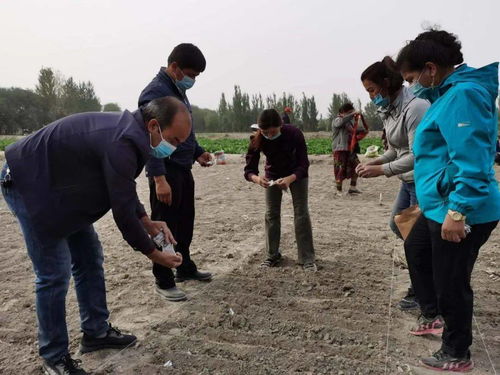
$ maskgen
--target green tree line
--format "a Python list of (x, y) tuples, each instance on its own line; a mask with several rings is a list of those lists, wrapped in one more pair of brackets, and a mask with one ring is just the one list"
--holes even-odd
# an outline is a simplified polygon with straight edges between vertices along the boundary
[[(319, 114), (314, 96), (307, 96), (304, 92), (299, 98), (290, 93), (272, 94), (265, 97), (261, 94), (247, 94), (236, 84), (231, 98), (227, 98), (222, 92), (217, 110), (201, 108), (197, 106), (192, 107), (196, 132), (247, 132), (251, 124), (256, 123), (259, 113), (266, 108), (274, 108), (281, 114), (285, 107), (292, 107), (291, 122), (303, 130), (310, 132), (331, 130), (331, 122), (337, 116), (339, 107), (346, 102), (353, 103), (357, 110), (362, 112), (371, 130), (382, 130), (382, 122), (377, 113), (377, 107), (370, 101), (364, 107), (359, 99), (353, 100), (345, 93), (333, 93), (325, 117)], [(91, 82), (78, 82), (72, 77), (66, 78), (51, 68), (42, 68), (39, 73), (38, 81), (34, 90), (18, 88), (0, 88), (0, 134), (17, 134), (30, 133), (59, 118), (75, 113), (91, 111), (122, 111), (117, 103), (107, 103), (102, 106)]]
[(59, 118), (75, 113), (93, 111), (121, 111), (120, 107), (115, 103), (107, 103), (103, 108), (91, 82), (76, 82), (73, 77), (66, 78), (50, 68), (42, 68), (39, 73), (38, 80), (35, 90), (16, 88), (0, 88), (0, 134), (21, 134), (30, 133)]
[(332, 120), (337, 116), (340, 106), (347, 102), (354, 103), (358, 110), (362, 112), (371, 130), (382, 130), (382, 122), (377, 113), (377, 108), (371, 101), (363, 107), (360, 100), (353, 101), (346, 93), (333, 94), (328, 109), (328, 113), (326, 118), (319, 114), (314, 96), (308, 97), (304, 92), (299, 98), (289, 93), (283, 93), (279, 96), (274, 93), (265, 97), (260, 93), (251, 95), (243, 92), (237, 84), (231, 98), (226, 98), (225, 93), (221, 94), (217, 110), (205, 109), (193, 106), (193, 117), (197, 132), (247, 132), (251, 124), (256, 123), (259, 113), (266, 108), (273, 108), (282, 113), (285, 107), (290, 107), (294, 110), (290, 116), (292, 123), (304, 131), (312, 132), (321, 130), (326, 131), (330, 130)]

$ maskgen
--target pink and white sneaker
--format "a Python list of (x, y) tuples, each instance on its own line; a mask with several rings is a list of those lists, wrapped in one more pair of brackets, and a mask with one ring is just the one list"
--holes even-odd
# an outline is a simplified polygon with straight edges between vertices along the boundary
[(427, 318), (422, 315), (418, 319), (416, 327), (412, 328), (409, 332), (413, 335), (419, 336), (431, 334), (436, 335), (441, 335), (444, 327), (444, 323), (443, 319), (439, 316), (432, 318)]
[(446, 353), (441, 349), (435, 353), (430, 357), (424, 358), (420, 361), (424, 367), (437, 371), (456, 372), (469, 372), (474, 368), (474, 364), (470, 357), (470, 352), (465, 357), (461, 358), (454, 357)]

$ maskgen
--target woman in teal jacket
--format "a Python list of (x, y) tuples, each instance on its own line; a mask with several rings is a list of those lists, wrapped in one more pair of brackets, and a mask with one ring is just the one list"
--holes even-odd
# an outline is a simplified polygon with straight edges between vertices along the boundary
[(431, 106), (417, 128), (413, 148), (415, 159), (414, 168), (417, 198), (423, 214), (417, 221), (405, 243), (405, 248), (412, 282), (423, 313), (417, 325), (410, 333), (417, 335), (439, 333), (442, 329), (441, 315), (445, 322), (441, 349), (428, 358), (422, 359), (422, 363), (431, 369), (464, 372), (473, 368), (469, 350), (472, 340), (473, 293), (470, 284), (471, 273), (480, 248), (487, 240), (500, 219), (500, 193), (493, 169), (497, 134), (497, 113), (495, 102), (498, 91), (498, 62), (476, 70), (464, 64), (460, 43), (454, 35), (445, 31), (429, 30), (419, 35), (399, 52), (397, 63), (405, 80), (409, 82), (414, 95), (431, 101)]

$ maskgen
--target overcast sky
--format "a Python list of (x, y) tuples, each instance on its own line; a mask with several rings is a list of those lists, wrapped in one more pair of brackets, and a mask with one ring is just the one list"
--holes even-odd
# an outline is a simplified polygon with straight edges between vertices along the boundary
[(299, 95), (303, 92), (316, 98), (320, 112), (325, 113), (332, 93), (345, 91), (353, 98), (368, 99), (359, 80), (360, 73), (369, 65), (387, 54), (395, 55), (408, 39), (413, 39), (422, 29), (422, 23), (440, 24), (443, 29), (456, 33), (462, 42), (465, 60), (469, 65), (479, 67), (500, 59), (500, 0), (424, 0), (411, 2), (402, 0), (309, 0), (305, 1), (263, 0), (240, 1), (180, 0), (176, 1), (88, 0), (0, 0), (0, 87), (34, 88), (40, 67), (50, 67), (78, 80), (91, 80), (102, 103), (117, 102), (122, 108), (135, 109), (139, 93), (154, 76), (174, 46), (182, 42), (190, 42), (199, 46), (207, 58), (207, 69), (188, 93), (193, 104), (213, 109), (217, 107), (221, 92), (231, 95), (234, 85), (239, 84), (244, 92), (265, 94), (287, 92)]

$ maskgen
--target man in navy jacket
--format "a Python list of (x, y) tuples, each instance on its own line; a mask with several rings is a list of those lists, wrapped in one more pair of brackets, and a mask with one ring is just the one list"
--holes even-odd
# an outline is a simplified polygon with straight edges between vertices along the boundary
[[(162, 160), (151, 159), (145, 167), (150, 181), (150, 200), (153, 219), (165, 221), (168, 225), (177, 241), (176, 250), (183, 255), (183, 262), (177, 269), (176, 279), (171, 269), (157, 263), (153, 263), (153, 271), (156, 281), (156, 292), (170, 301), (179, 301), (187, 299), (185, 293), (177, 288), (175, 281), (193, 280), (210, 281), (212, 276), (209, 272), (200, 272), (190, 257), (190, 246), (193, 234), (195, 212), (194, 179), (191, 171), (193, 163), (197, 161), (200, 165), (206, 167), (210, 166), (211, 156), (199, 146), (193, 130), (186, 141), (180, 145), (170, 157)], [(168, 58), (168, 67), (162, 67), (156, 76), (142, 92), (139, 98), (139, 107), (156, 98), (166, 96), (176, 97), (183, 102), (191, 113), (191, 106), (185, 92), (194, 85), (196, 77), (205, 70), (206, 62), (202, 53), (194, 44), (184, 43), (174, 48)]]
[(8, 147), (5, 154), (7, 162), (1, 172), (2, 192), (9, 207), (19, 221), (36, 276), (36, 302), (39, 331), (39, 352), (44, 360), (44, 371), (51, 374), (86, 374), (68, 353), (68, 336), (65, 318), (65, 299), (71, 275), (73, 275), (80, 312), (82, 332), (81, 351), (88, 352), (105, 348), (122, 348), (130, 345), (136, 340), (136, 336), (123, 334), (108, 323), (109, 312), (107, 308), (103, 266), (103, 250), (92, 225), (111, 209), (117, 226), (130, 246), (146, 255), (157, 264), (173, 268), (182, 262), (182, 256), (158, 251), (150, 237), (162, 231), (170, 242), (175, 242), (166, 224), (150, 220), (137, 196), (135, 181), (152, 153), (157, 157), (161, 156), (161, 148), (168, 144), (173, 148), (189, 137), (191, 129), (191, 117), (183, 103), (171, 97), (156, 99), (140, 110), (120, 113), (84, 113), (72, 115), (51, 123), (40, 130)]

